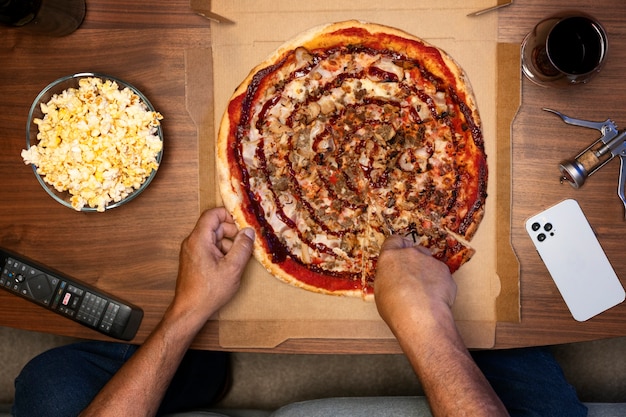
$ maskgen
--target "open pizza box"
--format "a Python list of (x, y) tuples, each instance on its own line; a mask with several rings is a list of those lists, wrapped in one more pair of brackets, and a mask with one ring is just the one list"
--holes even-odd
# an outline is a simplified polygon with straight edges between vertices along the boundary
[[(186, 56), (187, 79), (206, 78), (206, 72), (212, 70), (212, 114), (199, 110), (195, 99), (207, 101), (189, 89), (187, 107), (195, 109), (199, 132), (201, 203), (206, 208), (221, 204), (215, 169), (214, 140), (221, 118), (231, 94), (251, 69), (285, 41), (314, 26), (331, 22), (355, 19), (398, 27), (443, 49), (455, 59), (467, 73), (474, 89), (483, 123), (483, 130), (488, 156), (489, 178), (486, 214), (471, 244), (476, 250), (475, 256), (454, 275), (459, 290), (453, 310), (459, 328), (468, 348), (489, 348), (494, 346), (496, 322), (501, 321), (520, 321), (519, 266), (510, 244), (510, 125), (520, 102), (519, 45), (497, 44), (497, 11), (471, 17), (467, 14), (498, 5), (496, 0), (441, 0), (436, 2), (421, 0), (345, 0), (319, 0), (314, 2), (301, 0), (191, 0), (191, 7), (211, 20), (212, 55), (190, 51)], [(272, 348), (289, 339), (299, 338), (358, 339), (393, 339), (393, 335), (379, 316), (374, 303), (358, 299), (317, 294), (285, 284), (269, 274), (256, 260), (252, 260), (245, 271), (240, 292), (219, 314), (219, 342), (224, 349)]]

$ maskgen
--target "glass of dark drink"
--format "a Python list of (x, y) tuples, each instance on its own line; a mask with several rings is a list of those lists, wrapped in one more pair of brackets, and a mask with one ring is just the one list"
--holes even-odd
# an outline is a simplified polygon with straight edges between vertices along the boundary
[(75, 31), (82, 23), (86, 12), (86, 0), (0, 0), (0, 25), (18, 28), (22, 32), (32, 34), (50, 36), (63, 36), (68, 35)]
[(531, 32), (524, 39), (521, 50), (522, 72), (533, 82), (542, 86), (561, 86), (585, 83), (598, 73), (606, 60), (608, 45), (607, 35), (603, 27), (596, 19), (589, 15), (581, 12), (567, 12), (558, 15), (552, 16), (539, 22)]
[(21, 1), (9, 0), (0, 0), (0, 24), (10, 26), (18, 27), (29, 23), (35, 18), (40, 6), (40, 0), (25, 0)]

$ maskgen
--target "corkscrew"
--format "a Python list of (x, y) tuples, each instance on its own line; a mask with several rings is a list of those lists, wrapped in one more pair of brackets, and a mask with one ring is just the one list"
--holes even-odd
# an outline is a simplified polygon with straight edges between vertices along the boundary
[(598, 130), (602, 136), (582, 151), (572, 159), (565, 160), (560, 163), (559, 168), (562, 175), (561, 182), (567, 181), (573, 187), (577, 189), (583, 185), (586, 179), (616, 157), (620, 157), (620, 172), (617, 192), (626, 210), (626, 162), (626, 130), (619, 131), (616, 124), (610, 118), (603, 122), (596, 122), (572, 118), (552, 109), (544, 108), (543, 110), (556, 114), (567, 124)]

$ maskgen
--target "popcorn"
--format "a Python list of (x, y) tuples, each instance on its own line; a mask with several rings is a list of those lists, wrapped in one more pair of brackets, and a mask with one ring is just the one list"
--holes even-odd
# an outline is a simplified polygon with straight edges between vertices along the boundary
[(51, 98), (49, 102), (40, 105), (44, 118), (32, 120), (40, 129), (37, 135), (38, 143), (20, 152), (25, 164), (33, 164), (45, 181), (60, 192), (69, 192), (71, 205), (75, 210), (80, 210), (85, 206), (94, 207), (101, 212), (112, 202), (119, 202), (140, 187), (158, 165), (157, 157), (162, 148), (162, 142), (156, 131), (163, 117), (160, 113), (150, 111), (137, 95), (128, 88), (120, 89), (116, 82), (95, 77), (79, 79), (79, 88), (69, 88)]

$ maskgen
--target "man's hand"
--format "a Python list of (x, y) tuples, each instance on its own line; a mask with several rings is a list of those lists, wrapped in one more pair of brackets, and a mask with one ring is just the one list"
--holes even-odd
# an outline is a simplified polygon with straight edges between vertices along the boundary
[(508, 415), (503, 405), (469, 354), (457, 329), (451, 309), (456, 296), (456, 285), (446, 265), (432, 257), (428, 251), (399, 236), (392, 236), (385, 241), (379, 255), (375, 280), (375, 297), (378, 311), (393, 332), (420, 380), (434, 416), (453, 416), (491, 417)]
[(239, 287), (240, 279), (253, 248), (254, 234), (250, 228), (238, 232), (232, 218), (224, 208), (214, 208), (203, 213), (192, 232), (181, 245), (179, 272), (174, 299), (160, 322), (144, 343), (99, 393), (81, 416), (151, 416), (155, 415), (168, 386), (185, 353), (196, 335), (211, 315), (231, 299)]
[(230, 214), (222, 206), (204, 212), (191, 233), (183, 242), (181, 246), (179, 269), (175, 297), (171, 307), (198, 314), (200, 320), (206, 321), (211, 315), (229, 301), (238, 290), (241, 276), (252, 252), (254, 237), (254, 230), (247, 228), (239, 232)]
[(379, 256), (375, 282), (375, 295), (377, 307), (381, 316), (393, 329), (392, 324), (397, 324), (410, 317), (412, 312), (422, 316), (440, 314), (451, 308), (456, 296), (456, 285), (446, 265), (433, 257), (428, 250), (413, 243), (413, 241), (396, 235), (387, 239), (383, 245)]

